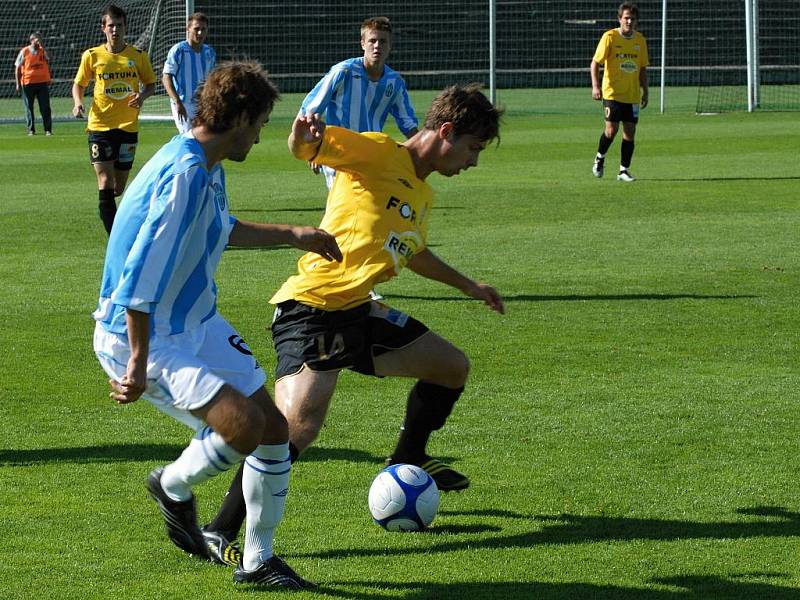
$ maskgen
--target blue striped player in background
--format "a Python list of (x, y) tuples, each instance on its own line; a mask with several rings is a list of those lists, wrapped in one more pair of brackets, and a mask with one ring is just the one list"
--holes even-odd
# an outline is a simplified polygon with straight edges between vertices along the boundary
[(191, 129), (191, 122), (195, 114), (195, 94), (197, 89), (216, 65), (216, 54), (213, 48), (204, 42), (208, 37), (209, 24), (208, 17), (199, 11), (187, 18), (186, 40), (177, 43), (169, 51), (163, 69), (162, 82), (170, 100), (171, 110), (178, 132), (183, 133)]
[[(364, 52), (363, 56), (345, 60), (333, 66), (308, 94), (301, 105), (300, 116), (322, 114), (327, 125), (335, 125), (358, 132), (382, 132), (389, 114), (393, 116), (399, 129), (408, 139), (418, 132), (418, 121), (409, 98), (405, 82), (400, 74), (385, 64), (392, 48), (392, 28), (388, 17), (373, 17), (365, 20), (361, 26), (361, 46)], [(315, 173), (324, 172), (329, 190), (336, 175), (333, 169), (310, 163)]]
[(94, 350), (110, 379), (110, 397), (123, 405), (143, 397), (170, 414), (182, 413), (184, 424), (198, 419), (204, 422), (176, 462), (150, 472), (147, 485), (164, 518), (169, 539), (186, 552), (208, 558), (205, 540), (198, 524), (193, 487), (245, 461), (241, 481), (247, 513), (244, 556), (234, 572), (234, 582), (293, 588), (313, 587), (272, 552), (273, 534), (283, 515), (289, 481), (290, 463), (287, 422), (265, 390), (265, 375), (243, 338), (217, 311), (217, 287), (213, 277), (226, 246), (267, 246), (286, 244), (318, 253), (327, 260), (342, 260), (335, 238), (318, 228), (244, 222), (230, 215), (222, 160), (244, 161), (267, 121), (279, 93), (257, 63), (230, 63), (213, 70), (200, 91), (194, 127), (163, 146), (141, 170), (124, 196), (108, 244), (98, 306), (95, 312)]

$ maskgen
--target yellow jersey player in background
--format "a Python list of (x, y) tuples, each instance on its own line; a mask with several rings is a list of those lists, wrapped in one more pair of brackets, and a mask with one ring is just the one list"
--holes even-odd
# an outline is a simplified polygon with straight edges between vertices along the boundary
[[(471, 364), (462, 351), (412, 317), (369, 297), (372, 287), (397, 275), (405, 267), (421, 276), (444, 283), (502, 313), (505, 305), (495, 288), (468, 278), (439, 258), (426, 245), (434, 194), (426, 180), (433, 171), (449, 177), (478, 164), (479, 153), (499, 135), (500, 114), (476, 84), (449, 87), (434, 100), (422, 130), (401, 144), (381, 133), (359, 133), (323, 123), (319, 114), (299, 115), (294, 122), (288, 145), (296, 158), (333, 168), (338, 174), (330, 190), (322, 225), (335, 236), (343, 257), (339, 263), (328, 263), (306, 253), (298, 262), (298, 273), (287, 280), (270, 301), (277, 305), (271, 331), (277, 354), (275, 394), (277, 406), (288, 419), (292, 461), (315, 440), (323, 424), (342, 368), (377, 377), (408, 377), (416, 380), (408, 396), (405, 418), (397, 445), (387, 462), (416, 464), (428, 472), (443, 492), (468, 488), (469, 478), (428, 454), (425, 448), (432, 433), (442, 427), (464, 389)], [(244, 516), (241, 486), (236, 477), (216, 517), (205, 529), (212, 557), (220, 563), (236, 549), (235, 539)]]
[(94, 81), (93, 101), (89, 111), (87, 127), (90, 162), (94, 167), (97, 179), (100, 217), (106, 230), (110, 234), (116, 212), (115, 196), (122, 196), (134, 160), (138, 139), (138, 126), (139, 112), (145, 100), (154, 93), (156, 78), (148, 56), (145, 52), (127, 44), (125, 40), (127, 16), (122, 9), (112, 4), (104, 9), (101, 16), (102, 29), (107, 43), (84, 51), (72, 88), (73, 116), (81, 119), (84, 115), (83, 96), (90, 82)]
[[(593, 167), (594, 177), (603, 177), (605, 156), (619, 129), (619, 122), (623, 124), (620, 168), (617, 180), (631, 182), (635, 180), (629, 170), (634, 150), (634, 141), (640, 108), (647, 107), (649, 94), (646, 68), (650, 62), (645, 37), (636, 30), (638, 22), (638, 8), (634, 3), (624, 2), (618, 8), (619, 27), (605, 32), (599, 42), (590, 66), (593, 99), (603, 101), (606, 125), (600, 139)], [(600, 65), (604, 66), (601, 90), (600, 82)]]

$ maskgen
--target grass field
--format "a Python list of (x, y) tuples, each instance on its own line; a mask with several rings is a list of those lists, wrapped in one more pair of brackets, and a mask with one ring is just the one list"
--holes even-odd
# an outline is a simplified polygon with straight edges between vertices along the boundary
[[(393, 306), (412, 314), (465, 350), (473, 362), (470, 382), (445, 429), (433, 436), (431, 450), (470, 475), (474, 485), (464, 493), (446, 495), (430, 532), (392, 535), (371, 524), (366, 504), (367, 488), (394, 443), (410, 382), (343, 375), (322, 437), (294, 468), (286, 517), (276, 538), (276, 551), (321, 587), (315, 593), (273, 594), (269, 597), (316, 598), (504, 600), (625, 598), (647, 600), (800, 598), (800, 452), (798, 314), (800, 295), (800, 113), (693, 115), (690, 99), (664, 115), (647, 108), (639, 127), (632, 185), (614, 181), (620, 142), (609, 153), (606, 179), (596, 180), (589, 171), (602, 124), (584, 89), (573, 96), (530, 92), (501, 93), (508, 110), (500, 146), (483, 152), (480, 167), (454, 179), (430, 177), (438, 195), (429, 231), (432, 249), (465, 272), (494, 285), (504, 294), (509, 312), (502, 317), (446, 288), (407, 273), (379, 289)], [(252, 592), (233, 588), (230, 571), (186, 556), (167, 541), (157, 509), (147, 496), (143, 482), (151, 468), (175, 459), (191, 435), (143, 402), (120, 408), (107, 399), (107, 384), (91, 350), (91, 331), (106, 236), (96, 215), (95, 184), (80, 123), (57, 123), (54, 138), (24, 136), (24, 125), (0, 126), (0, 508), (0, 596), (4, 599), (254, 598)], [(286, 97), (246, 163), (227, 165), (232, 212), (246, 219), (317, 224), (324, 205), (324, 183), (287, 154), (285, 139), (299, 97)], [(269, 373), (274, 365), (267, 298), (293, 270), (296, 251), (278, 249), (229, 252), (219, 274), (221, 311), (240, 329)], [(144, 124), (136, 168), (173, 134), (171, 124)], [(202, 519), (211, 516), (230, 479), (224, 476), (197, 489)], [(431, 93), (414, 98), (422, 113)]]

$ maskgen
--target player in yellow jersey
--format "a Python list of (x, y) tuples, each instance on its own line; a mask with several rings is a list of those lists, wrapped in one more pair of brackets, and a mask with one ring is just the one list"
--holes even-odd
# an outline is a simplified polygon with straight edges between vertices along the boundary
[(409, 395), (405, 421), (398, 444), (389, 461), (417, 464), (428, 470), (442, 491), (467, 488), (469, 479), (425, 453), (430, 434), (443, 426), (466, 382), (470, 364), (463, 352), (410, 316), (370, 299), (369, 291), (376, 284), (396, 276), (406, 266), (419, 275), (445, 283), (503, 313), (503, 301), (494, 288), (466, 277), (444, 262), (427, 247), (427, 225), (433, 203), (433, 191), (425, 180), (434, 171), (449, 177), (477, 164), (480, 152), (498, 135), (500, 113), (475, 85), (450, 87), (435, 99), (422, 130), (401, 145), (379, 132), (360, 134), (337, 127), (328, 127), (315, 115), (297, 117), (288, 142), (294, 156), (328, 166), (340, 172), (330, 192), (322, 223), (339, 243), (344, 259), (332, 267), (306, 254), (298, 261), (298, 274), (289, 279), (270, 301), (277, 305), (272, 331), (277, 354), (276, 398), (290, 425), (290, 440), (300, 453), (314, 441), (323, 423), (340, 372), (344, 367), (366, 375), (411, 377), (418, 380)]
[(94, 81), (93, 101), (89, 111), (87, 127), (90, 162), (95, 168), (99, 193), (99, 213), (106, 230), (110, 234), (116, 212), (115, 196), (122, 196), (134, 159), (138, 140), (138, 124), (139, 112), (144, 102), (155, 90), (156, 77), (146, 52), (127, 44), (125, 40), (127, 17), (122, 9), (112, 4), (107, 6), (101, 14), (102, 29), (107, 43), (84, 51), (72, 88), (73, 116), (81, 119), (84, 115), (83, 96), (90, 82)]
[[(603, 101), (606, 126), (600, 140), (592, 172), (598, 178), (603, 176), (605, 155), (617, 134), (621, 121), (623, 128), (620, 169), (617, 179), (626, 182), (635, 181), (629, 170), (634, 150), (634, 141), (640, 108), (647, 107), (649, 94), (646, 68), (649, 64), (647, 44), (644, 36), (636, 30), (638, 22), (638, 8), (634, 3), (624, 2), (618, 8), (619, 27), (605, 32), (599, 42), (590, 66), (593, 99)], [(601, 64), (604, 68), (601, 89), (600, 70)]]

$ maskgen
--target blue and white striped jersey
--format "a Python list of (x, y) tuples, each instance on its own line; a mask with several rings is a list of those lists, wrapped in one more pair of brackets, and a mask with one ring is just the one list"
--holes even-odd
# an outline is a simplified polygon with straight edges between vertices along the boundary
[(400, 130), (406, 135), (412, 130), (418, 127), (418, 121), (409, 98), (405, 82), (399, 73), (386, 66), (380, 80), (376, 82), (370, 80), (363, 64), (363, 58), (359, 57), (346, 60), (334, 65), (309, 93), (301, 105), (300, 114), (320, 113), (325, 115), (325, 120), (328, 125), (340, 126), (358, 132), (381, 132), (389, 114), (393, 116)]
[(213, 48), (206, 44), (202, 45), (200, 52), (195, 52), (185, 39), (174, 46), (169, 50), (162, 72), (172, 75), (173, 82), (179, 97), (186, 108), (191, 120), (195, 114), (194, 94), (199, 86), (207, 77), (216, 64), (216, 54)]
[(189, 134), (175, 136), (147, 162), (127, 190), (120, 205), (108, 243), (98, 306), (93, 316), (107, 331), (126, 334), (126, 308), (150, 314), (150, 334), (173, 335), (196, 327), (216, 314), (217, 288), (213, 277), (237, 219), (229, 215), (224, 170), (219, 162), (208, 172), (203, 147)]

